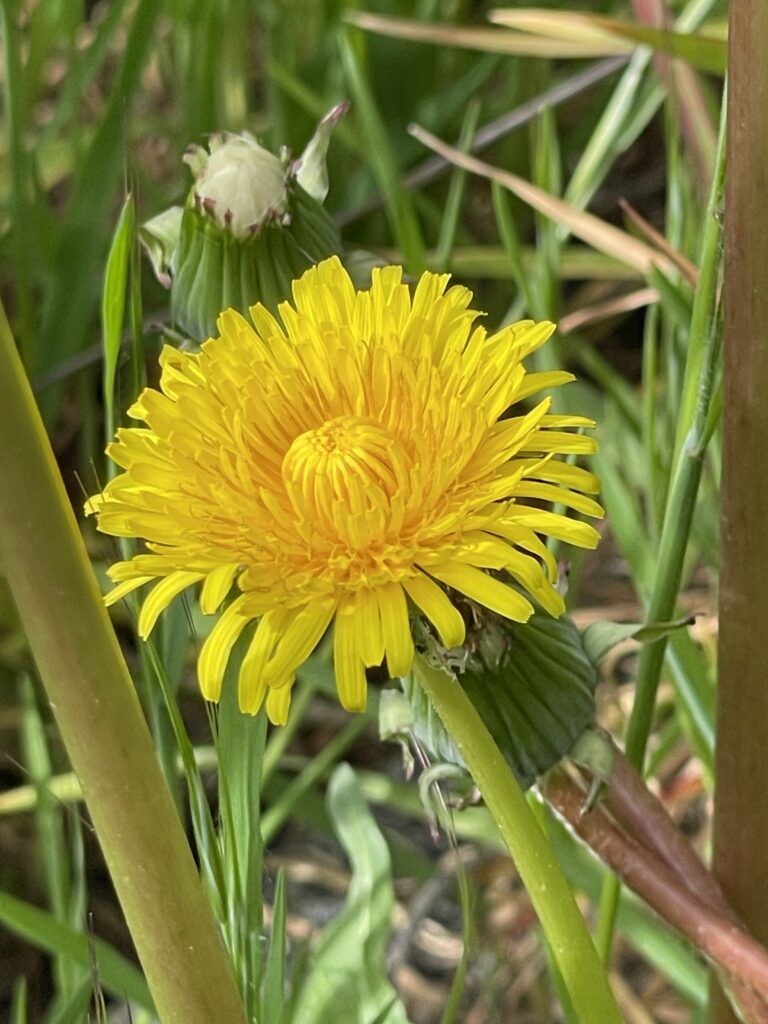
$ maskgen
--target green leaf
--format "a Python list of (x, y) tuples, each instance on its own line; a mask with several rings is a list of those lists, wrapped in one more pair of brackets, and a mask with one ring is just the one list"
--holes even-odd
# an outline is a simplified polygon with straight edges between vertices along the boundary
[(269, 1024), (282, 1024), (285, 1019), (286, 948), (287, 944), (286, 931), (286, 888), (284, 871), (281, 867), (277, 875), (268, 953), (264, 977), (262, 1004), (262, 1019)]
[(261, 901), (263, 854), (260, 817), (261, 768), (266, 734), (266, 717), (263, 712), (255, 716), (243, 714), (239, 709), (237, 679), (245, 644), (242, 640), (227, 668), (219, 709), (216, 745), (219, 762), (219, 805), (221, 858), (225, 881), (224, 889), (227, 902), (227, 941), (249, 1018), (255, 1016), (255, 1003), (261, 979), (263, 914)]
[(90, 946), (92, 942), (99, 969), (99, 977), (104, 989), (116, 998), (134, 1001), (147, 1010), (153, 1010), (153, 1004), (146, 982), (138, 969), (113, 948), (102, 940), (92, 939), (57, 920), (50, 914), (5, 892), (0, 890), (0, 921), (9, 930), (34, 946), (61, 957), (68, 957), (73, 962), (90, 969), (91, 963)]
[(88, 973), (72, 991), (67, 998), (58, 998), (48, 1011), (45, 1024), (81, 1024), (89, 1009), (93, 995), (93, 978)]
[(692, 624), (695, 620), (694, 616), (686, 616), (673, 621), (646, 624), (628, 623), (618, 623), (607, 621), (596, 622), (587, 627), (582, 634), (582, 643), (588, 658), (594, 666), (598, 666), (600, 662), (611, 649), (629, 639), (634, 639), (641, 643), (652, 643)]
[(724, 75), (727, 68), (727, 39), (701, 34), (680, 33), (664, 29), (638, 25), (614, 19), (595, 17), (590, 21), (622, 37), (650, 47), (659, 52), (684, 60), (699, 70), (715, 74)]
[[(595, 717), (594, 693), (597, 677), (595, 667), (586, 655), (578, 630), (566, 615), (556, 620), (544, 612), (538, 612), (525, 624), (494, 620), (483, 625), (484, 644), (494, 647), (494, 654), (487, 650), (484, 659), (472, 658), (463, 669), (459, 668), (457, 678), (491, 733), (519, 783), (526, 787), (560, 760)], [(417, 682), (412, 677), (402, 683), (413, 710), (415, 736), (435, 758), (464, 766), (463, 759)]]
[(106, 265), (104, 284), (102, 296), (102, 335), (104, 355), (103, 390), (108, 434), (112, 436), (115, 426), (114, 406), (116, 370), (120, 352), (125, 314), (125, 302), (130, 261), (131, 248), (135, 241), (136, 223), (134, 198), (129, 192), (125, 200), (113, 237)]
[(142, 224), (139, 230), (140, 240), (149, 259), (156, 277), (165, 288), (170, 288), (175, 267), (175, 256), (180, 242), (183, 207), (177, 205), (169, 208)]
[(373, 95), (358, 58), (351, 34), (341, 32), (339, 39), (341, 62), (368, 147), (368, 157), (372, 171), (384, 197), (389, 221), (404, 263), (409, 273), (415, 276), (425, 270), (425, 251), (419, 223), (415, 213), (411, 195), (403, 186), (395, 152), (395, 142), (388, 131), (376, 106)]
[(328, 808), (340, 841), (351, 863), (352, 879), (343, 911), (324, 931), (315, 950), (313, 968), (303, 987), (294, 1021), (298, 1024), (326, 1024), (328, 1020), (354, 1021), (358, 1024), (408, 1024), (404, 1009), (382, 968), (388, 943), (394, 898), (390, 858), (386, 843), (366, 804), (354, 773), (348, 765), (340, 765), (331, 777), (327, 798)]
[(22, 976), (16, 980), (13, 990), (10, 1024), (27, 1024), (27, 1003), (28, 1005), (27, 981), (26, 977)]

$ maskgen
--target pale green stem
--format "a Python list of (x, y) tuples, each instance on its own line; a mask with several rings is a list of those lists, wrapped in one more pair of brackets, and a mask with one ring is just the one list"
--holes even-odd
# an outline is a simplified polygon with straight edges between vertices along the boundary
[(245, 1024), (245, 1018), (229, 965), (181, 825), (157, 761), (151, 738), (106, 610), (2, 307), (0, 307), (0, 481), (0, 559), (73, 768), (79, 777), (105, 859), (163, 1024)]
[(536, 912), (581, 1024), (621, 1024), (622, 1019), (592, 940), (547, 838), (538, 825), (523, 792), (474, 706), (455, 677), (429, 665), (418, 655), (415, 664), (416, 675), (450, 735), (457, 744), (469, 770), (499, 828)]

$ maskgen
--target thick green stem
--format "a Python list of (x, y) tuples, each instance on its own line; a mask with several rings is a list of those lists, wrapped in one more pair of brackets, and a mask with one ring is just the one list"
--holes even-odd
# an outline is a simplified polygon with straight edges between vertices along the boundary
[(455, 677), (428, 665), (423, 658), (417, 657), (415, 667), (417, 677), (448, 731), (458, 746), (470, 772), (501, 832), (541, 923), (581, 1024), (620, 1024), (621, 1017), (590, 935), (545, 834), (539, 827), (522, 791), (475, 708)]
[[(765, 541), (768, 498), (768, 291), (765, 272), (768, 265), (768, 123), (765, 113), (768, 96), (768, 7), (763, 0), (733, 0), (730, 8), (728, 176), (726, 194), (725, 318), (725, 419), (723, 459), (719, 660), (714, 837), (714, 869), (729, 899), (758, 939), (768, 943), (768, 877), (765, 858), (768, 847), (768, 714), (766, 708), (766, 681), (768, 677), (768, 648), (763, 635), (768, 619), (768, 551)], [(712, 1024), (732, 1024), (736, 1019), (720, 997), (714, 998), (711, 1016)]]
[(228, 962), (178, 817), (160, 769), (138, 701), (103, 603), (6, 319), (0, 307), (0, 481), (0, 563), (7, 578), (74, 770), (78, 775), (111, 876), (162, 1021), (167, 1024), (246, 1024)]

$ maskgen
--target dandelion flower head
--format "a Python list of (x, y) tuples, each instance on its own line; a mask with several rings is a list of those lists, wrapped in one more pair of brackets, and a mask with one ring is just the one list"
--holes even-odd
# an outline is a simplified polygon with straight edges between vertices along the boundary
[(249, 624), (257, 621), (238, 675), (240, 709), (253, 714), (264, 704), (272, 722), (286, 722), (295, 673), (332, 624), (335, 672), (340, 702), (349, 710), (362, 710), (366, 702), (366, 668), (385, 663), (392, 678), (408, 674), (415, 654), (409, 616), (421, 613), (449, 649), (465, 640), (465, 619), (457, 606), (467, 599), (513, 621), (525, 622), (534, 610), (528, 595), (555, 616), (564, 612), (563, 600), (555, 586), (557, 567), (543, 537), (593, 548), (598, 535), (591, 525), (540, 507), (552, 503), (599, 517), (596, 476), (558, 457), (594, 451), (593, 438), (571, 429), (595, 425), (583, 417), (551, 414), (549, 396), (518, 409), (515, 404), (573, 379), (566, 371), (527, 372), (523, 360), (548, 340), (554, 325), (523, 320), (491, 334), (476, 324), (469, 291), (432, 272), (423, 274), (412, 294), (397, 266), (374, 269), (371, 289), (358, 292), (335, 256), (308, 270), (293, 286), (293, 302), (279, 306), (280, 322), (261, 306), (251, 308), (251, 322), (230, 309), (219, 316), (219, 336), (206, 341), (197, 354), (164, 348), (160, 390), (145, 389), (128, 413), (147, 426), (119, 430), (107, 453), (124, 470), (87, 504), (105, 534), (144, 539), (143, 553), (112, 566), (110, 604), (143, 585), (153, 584), (141, 608), (138, 631), (145, 639), (171, 600), (191, 585), (202, 584), (198, 603), (206, 615), (225, 607), (202, 646), (197, 668), (203, 697), (217, 701), (232, 647)]

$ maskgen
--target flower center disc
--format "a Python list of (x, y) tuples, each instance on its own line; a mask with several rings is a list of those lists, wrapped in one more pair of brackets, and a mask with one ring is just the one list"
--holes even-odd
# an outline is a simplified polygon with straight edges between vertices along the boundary
[(375, 421), (345, 414), (326, 422), (322, 426), (298, 435), (283, 459), (282, 478), (291, 503), (301, 522), (326, 535), (329, 540), (341, 541), (355, 549), (377, 540), (383, 540), (394, 506), (400, 505), (408, 484), (411, 461), (402, 445), (385, 427)]

